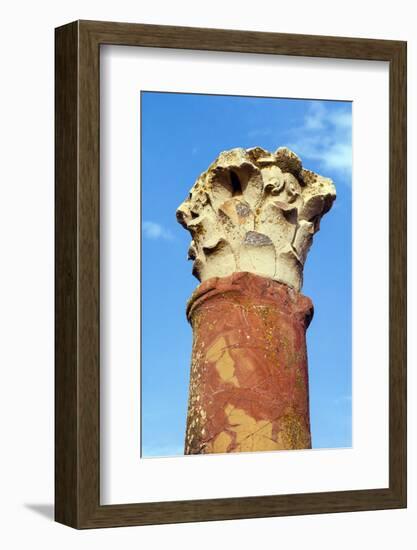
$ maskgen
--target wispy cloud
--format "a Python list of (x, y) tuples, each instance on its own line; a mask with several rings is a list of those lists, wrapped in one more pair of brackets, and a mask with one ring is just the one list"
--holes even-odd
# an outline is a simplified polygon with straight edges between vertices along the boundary
[(313, 102), (304, 118), (303, 125), (293, 130), (297, 137), (288, 146), (304, 159), (316, 160), (322, 167), (324, 171), (337, 171), (346, 176), (350, 176), (352, 165), (352, 119), (350, 111), (346, 111), (344, 107), (336, 108), (327, 106), (324, 102)]
[(322, 103), (312, 103), (307, 114), (304, 119), (305, 129), (308, 130), (320, 130), (324, 128), (324, 121), (326, 114), (326, 109)]
[(174, 238), (171, 232), (160, 224), (155, 222), (149, 221), (143, 221), (142, 227), (145, 237), (149, 239), (156, 240), (163, 240), (170, 241)]

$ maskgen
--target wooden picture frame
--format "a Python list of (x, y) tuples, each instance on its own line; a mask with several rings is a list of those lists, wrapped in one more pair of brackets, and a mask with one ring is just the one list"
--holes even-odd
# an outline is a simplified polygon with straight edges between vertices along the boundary
[[(86, 21), (77, 21), (56, 29), (56, 275), (55, 466), (55, 520), (75, 528), (92, 528), (278, 516), (398, 508), (406, 507), (406, 42), (394, 41), (163, 26)], [(389, 488), (379, 489), (182, 501), (101, 505), (99, 491), (100, 400), (99, 307), (99, 200), (99, 64), (100, 46), (105, 44), (314, 57), (385, 61), (389, 62), (390, 109), (389, 218)]]

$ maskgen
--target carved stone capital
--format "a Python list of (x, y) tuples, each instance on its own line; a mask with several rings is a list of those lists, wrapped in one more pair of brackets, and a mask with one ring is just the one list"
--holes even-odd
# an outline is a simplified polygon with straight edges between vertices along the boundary
[(248, 149), (238, 148), (223, 152), (197, 180), (191, 189), (189, 196), (177, 209), (177, 220), (191, 233), (192, 239), (189, 251), (189, 258), (194, 260), (193, 273), (201, 282), (213, 277), (224, 277), (236, 272), (249, 272), (281, 282), (297, 290), (302, 287), (303, 266), (314, 235), (319, 229), (321, 217), (331, 208), (336, 196), (335, 188), (331, 180), (303, 168), (300, 158), (286, 147), (271, 153), (259, 147)]

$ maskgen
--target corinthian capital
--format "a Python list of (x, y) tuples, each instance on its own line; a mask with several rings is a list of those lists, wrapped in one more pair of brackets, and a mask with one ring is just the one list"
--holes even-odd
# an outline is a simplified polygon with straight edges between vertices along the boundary
[(224, 277), (236, 272), (249, 272), (281, 282), (297, 290), (302, 287), (303, 266), (314, 235), (319, 229), (321, 218), (331, 207), (336, 195), (335, 188), (331, 180), (303, 168), (300, 158), (287, 148), (279, 148), (274, 154), (256, 146), (247, 150), (238, 148), (223, 152), (197, 180), (191, 189), (188, 197), (177, 210), (177, 220), (191, 233), (192, 239), (189, 251), (189, 258), (194, 260), (193, 273), (201, 282), (213, 277)]

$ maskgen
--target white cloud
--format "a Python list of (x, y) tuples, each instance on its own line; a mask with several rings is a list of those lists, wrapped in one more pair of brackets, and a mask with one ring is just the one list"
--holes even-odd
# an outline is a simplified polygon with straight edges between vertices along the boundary
[(341, 108), (336, 110), (327, 106), (321, 102), (313, 102), (304, 118), (303, 125), (294, 130), (298, 137), (287, 146), (293, 150), (303, 159), (309, 159), (317, 161), (322, 167), (325, 175), (326, 170), (339, 172), (346, 176), (351, 176), (352, 158), (352, 120), (351, 113)]
[(156, 240), (160, 239), (165, 240), (173, 240), (173, 236), (170, 231), (165, 228), (160, 224), (155, 222), (149, 221), (143, 221), (142, 228), (145, 236), (149, 239)]
[(335, 111), (328, 114), (329, 121), (331, 121), (336, 127), (348, 129), (351, 133), (352, 123), (352, 117), (351, 112), (341, 111)]
[(324, 128), (325, 109), (322, 103), (316, 102), (318, 103), (312, 103), (308, 113), (305, 117), (305, 128), (311, 130), (315, 130)]

